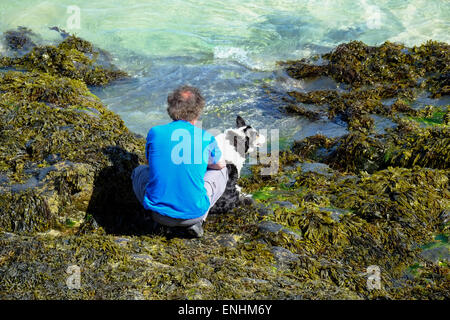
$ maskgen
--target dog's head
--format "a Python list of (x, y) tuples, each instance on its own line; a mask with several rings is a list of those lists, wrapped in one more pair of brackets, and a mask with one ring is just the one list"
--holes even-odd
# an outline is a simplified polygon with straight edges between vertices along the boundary
[(244, 158), (245, 154), (254, 152), (257, 147), (261, 147), (267, 139), (254, 128), (247, 124), (243, 118), (237, 115), (236, 122), (236, 128), (228, 129), (226, 133), (226, 138), (234, 147), (239, 154)]

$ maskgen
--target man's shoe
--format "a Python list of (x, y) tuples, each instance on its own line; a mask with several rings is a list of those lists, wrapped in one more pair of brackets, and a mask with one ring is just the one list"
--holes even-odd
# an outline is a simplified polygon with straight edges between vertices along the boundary
[(203, 236), (204, 232), (202, 225), (202, 222), (200, 222), (187, 228), (187, 231), (188, 235), (189, 235), (196, 238), (200, 238)]

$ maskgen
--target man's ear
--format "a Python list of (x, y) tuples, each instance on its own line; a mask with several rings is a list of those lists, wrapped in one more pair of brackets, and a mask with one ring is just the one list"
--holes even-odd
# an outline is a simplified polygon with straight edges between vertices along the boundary
[(246, 126), (245, 120), (241, 117), (238, 115), (236, 119), (236, 123), (238, 129), (239, 128)]

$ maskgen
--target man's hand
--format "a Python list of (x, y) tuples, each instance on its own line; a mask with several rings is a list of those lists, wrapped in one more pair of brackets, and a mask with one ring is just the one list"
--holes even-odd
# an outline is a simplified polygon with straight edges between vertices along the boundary
[(224, 168), (225, 166), (226, 168), (226, 162), (223, 160), (221, 160), (215, 164), (208, 164), (207, 168), (209, 169), (220, 170)]

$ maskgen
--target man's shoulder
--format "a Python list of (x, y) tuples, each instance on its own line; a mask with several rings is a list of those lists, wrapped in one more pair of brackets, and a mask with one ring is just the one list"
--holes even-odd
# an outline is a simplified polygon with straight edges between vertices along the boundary
[(155, 134), (163, 133), (168, 131), (170, 130), (172, 126), (171, 127), (172, 122), (170, 122), (170, 123), (158, 125), (151, 127), (148, 132), (147, 137), (147, 138), (151, 137)]
[(156, 134), (160, 136), (170, 134), (175, 130), (185, 130), (194, 135), (199, 134), (203, 137), (202, 141), (214, 142), (216, 138), (212, 134), (205, 130), (201, 128), (184, 121), (174, 121), (169, 123), (160, 125), (153, 126), (149, 131), (147, 135), (147, 139), (152, 139)]
[(206, 130), (202, 129), (203, 133), (204, 140), (211, 141), (215, 141), (215, 139), (214, 135), (213, 135), (209, 132)]

